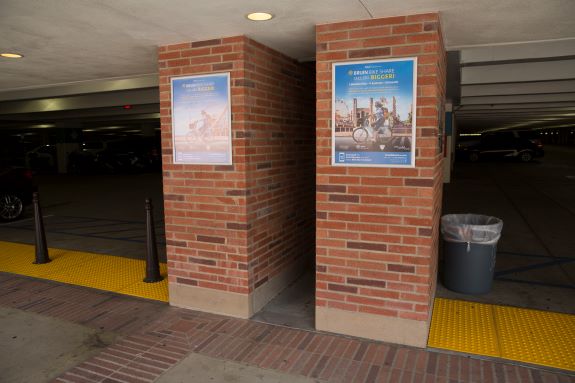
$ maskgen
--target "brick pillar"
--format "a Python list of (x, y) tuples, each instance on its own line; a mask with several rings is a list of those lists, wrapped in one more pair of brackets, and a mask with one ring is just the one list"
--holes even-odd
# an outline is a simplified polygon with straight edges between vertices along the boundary
[[(445, 56), (438, 15), (436, 13), (317, 25), (317, 115), (316, 119), (317, 153), (317, 237), (316, 328), (323, 330), (421, 347), (426, 345), (436, 283), (438, 236), (442, 188), (442, 155), (438, 150), (438, 116), (444, 103), (445, 85)], [(331, 167), (331, 120), (332, 62), (394, 58), (417, 57), (417, 93), (416, 168)]]
[[(313, 259), (314, 237), (314, 87), (315, 83), (313, 67), (302, 64), (245, 37), (240, 36), (159, 47), (164, 199), (170, 300), (172, 305), (245, 318), (250, 317), (301, 273)], [(170, 77), (216, 73), (230, 71), (232, 126), (233, 166), (189, 165), (173, 164), (172, 142)]]

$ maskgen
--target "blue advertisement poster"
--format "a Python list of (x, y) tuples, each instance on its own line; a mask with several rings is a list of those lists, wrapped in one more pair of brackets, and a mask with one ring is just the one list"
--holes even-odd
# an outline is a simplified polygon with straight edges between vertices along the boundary
[(185, 164), (232, 164), (231, 125), (230, 98), (229, 73), (171, 78), (172, 100), (172, 130), (174, 163)]
[(332, 164), (346, 166), (415, 167), (416, 93), (416, 58), (356, 62), (334, 63), (332, 68), (333, 78), (332, 111)]

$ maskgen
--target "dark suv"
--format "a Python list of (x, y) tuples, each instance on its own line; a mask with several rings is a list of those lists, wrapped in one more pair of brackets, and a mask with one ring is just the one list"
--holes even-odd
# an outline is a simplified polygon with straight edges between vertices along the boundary
[(542, 157), (544, 153), (543, 145), (539, 139), (531, 132), (521, 131), (505, 131), (503, 132), (483, 133), (479, 142), (462, 148), (464, 157), (473, 162), (480, 160), (497, 159), (517, 159), (523, 162), (529, 162), (536, 157)]

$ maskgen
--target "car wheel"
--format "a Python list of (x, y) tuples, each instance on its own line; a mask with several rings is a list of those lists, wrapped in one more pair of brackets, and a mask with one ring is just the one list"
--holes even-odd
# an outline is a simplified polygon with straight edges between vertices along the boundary
[(533, 158), (533, 156), (531, 152), (527, 151), (520, 153), (520, 159), (521, 161), (526, 163), (531, 161)]
[(11, 193), (5, 193), (0, 195), (0, 220), (5, 221), (12, 221), (18, 219), (22, 215), (24, 206), (22, 201), (20, 197), (15, 194)]
[(472, 153), (469, 153), (468, 157), (471, 162), (475, 162), (479, 161), (479, 153), (475, 152), (470, 152)]

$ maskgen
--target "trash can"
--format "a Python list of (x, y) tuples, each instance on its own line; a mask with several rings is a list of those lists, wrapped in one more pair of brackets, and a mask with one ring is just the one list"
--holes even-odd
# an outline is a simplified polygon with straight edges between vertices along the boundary
[(484, 294), (490, 291), (493, 279), (496, 259), (496, 247), (502, 231), (503, 221), (497, 217), (473, 214), (452, 214), (441, 217), (441, 231), (444, 242), (444, 286), (456, 292), (468, 294)]

